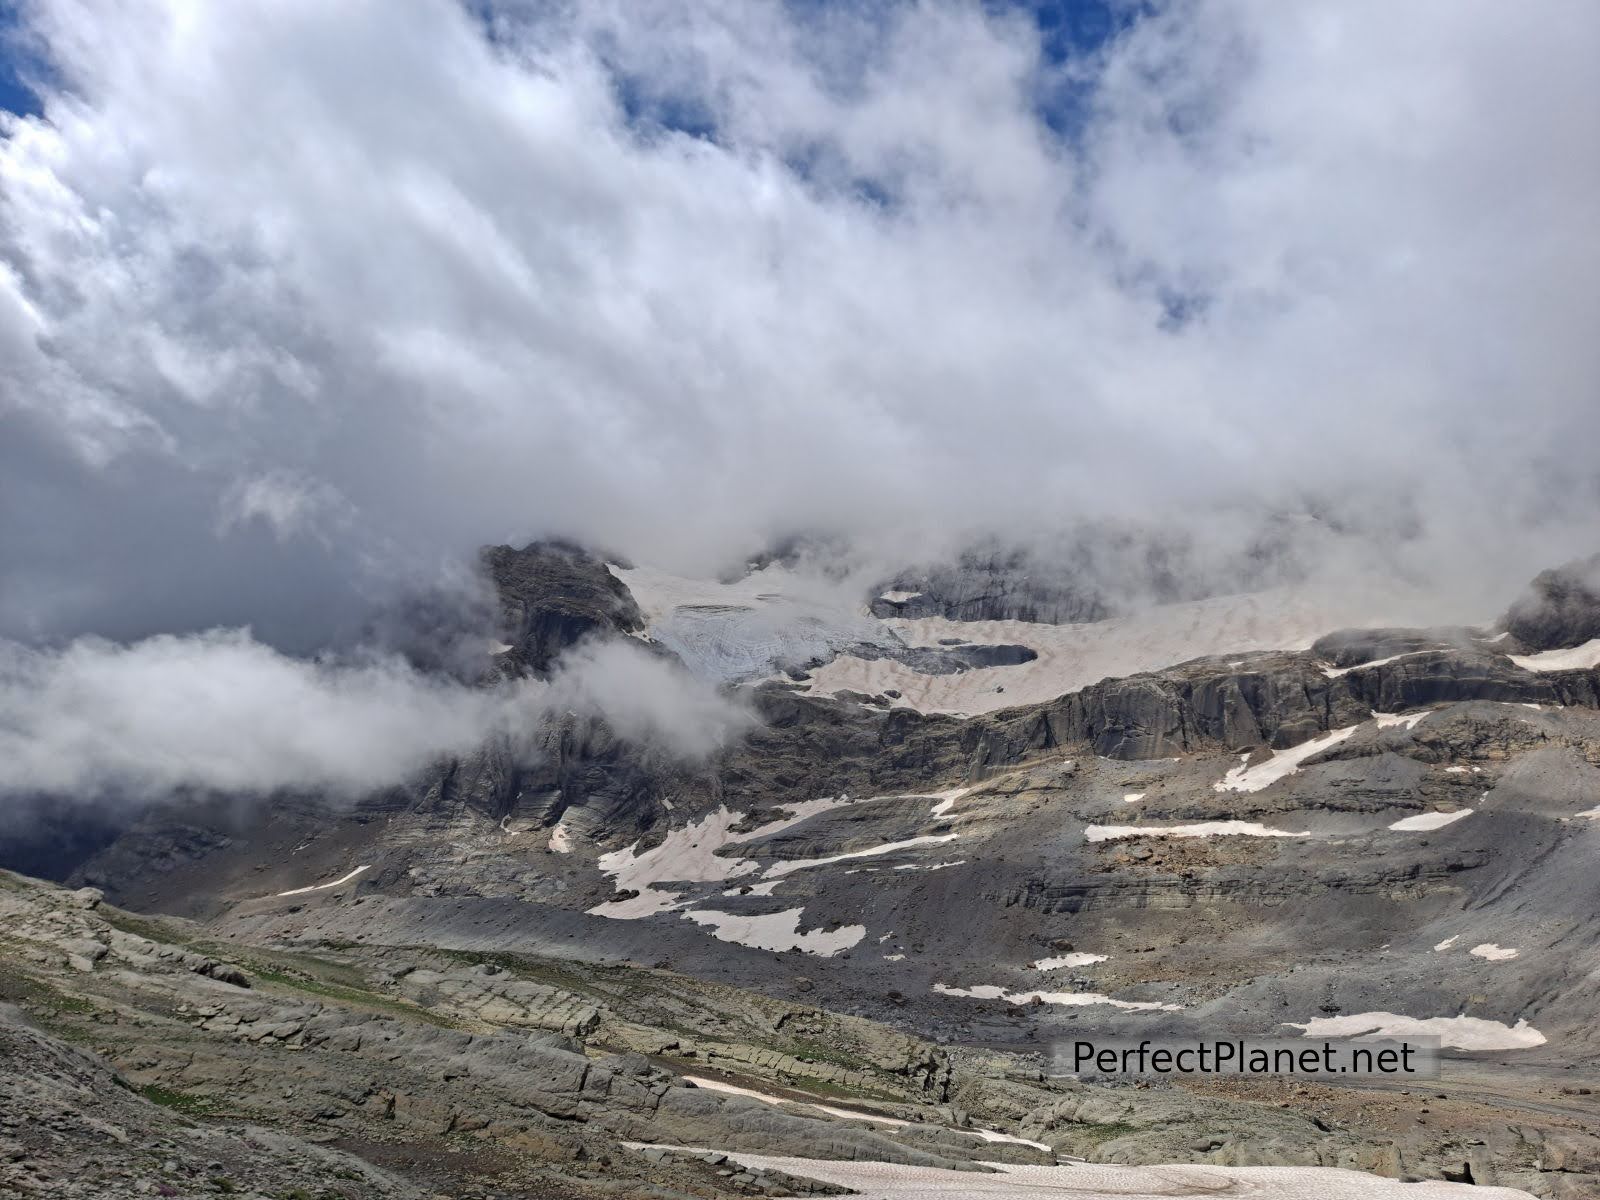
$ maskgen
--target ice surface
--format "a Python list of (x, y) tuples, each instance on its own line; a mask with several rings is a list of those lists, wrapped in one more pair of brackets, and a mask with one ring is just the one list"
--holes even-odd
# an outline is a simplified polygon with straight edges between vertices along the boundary
[(899, 639), (881, 622), (860, 611), (858, 602), (826, 582), (797, 575), (774, 563), (730, 583), (677, 576), (647, 567), (625, 568), (610, 566), (611, 573), (627, 586), (646, 617), (648, 638), (674, 652), (696, 676), (720, 682), (739, 682), (768, 676), (786, 665), (803, 663), (865, 644), (896, 648)]
[(1284, 590), (1159, 606), (1131, 616), (1091, 623), (1056, 625), (1017, 621), (960, 622), (943, 618), (889, 619), (881, 623), (910, 645), (935, 647), (941, 638), (957, 637), (973, 643), (1024, 645), (1039, 654), (1031, 663), (974, 669), (951, 675), (924, 675), (896, 661), (843, 655), (811, 672), (810, 691), (825, 694), (848, 690), (874, 694), (893, 689), (902, 693), (898, 703), (924, 711), (970, 715), (1047, 700), (1109, 677), (1122, 677), (1204, 656), (1237, 652), (1304, 649), (1328, 629), (1343, 623), (1323, 606), (1323, 599)]

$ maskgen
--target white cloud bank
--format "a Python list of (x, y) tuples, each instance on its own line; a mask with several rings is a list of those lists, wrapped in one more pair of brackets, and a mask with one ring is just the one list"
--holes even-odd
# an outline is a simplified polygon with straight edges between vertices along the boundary
[[(997, 529), (1022, 538), (1078, 520), (1145, 521), (1207, 537), (1224, 512), (1317, 511), (1325, 525), (1408, 542), (1414, 564), (1512, 591), (1528, 573), (1592, 541), (1600, 422), (1593, 330), (1600, 326), (1600, 75), (1592, 69), (1600, 12), (1589, 0), (1548, 0), (1537, 15), (1489, 0), (1210, 0), (1156, 5), (1098, 52), (1054, 63), (1018, 13), (979, 3), (784, 5), (772, 0), (667, 0), (494, 6), (493, 32), (455, 0), (24, 1), (20, 26), (53, 71), (41, 118), (0, 120), (0, 633), (28, 639), (96, 632), (119, 638), (249, 623), (270, 643), (314, 645), (371, 590), (492, 541), (562, 530), (668, 566), (716, 563), (790, 529), (831, 530), (894, 547)], [(693, 137), (649, 118), (684, 113), (709, 132)]]
[(564, 658), (549, 683), (527, 680), (479, 689), (421, 674), (396, 658), (341, 664), (292, 659), (254, 640), (247, 631), (232, 630), (183, 637), (163, 636), (124, 646), (86, 637), (52, 653), (0, 642), (0, 795), (49, 795), (91, 801), (108, 794), (150, 798), (188, 789), (248, 795), (295, 788), (346, 797), (399, 783), (440, 757), (465, 753), (493, 736), (525, 741), (546, 718), (562, 712), (604, 716), (621, 735), (687, 755), (705, 754), (745, 727), (748, 712), (656, 657), (626, 643), (581, 647)]

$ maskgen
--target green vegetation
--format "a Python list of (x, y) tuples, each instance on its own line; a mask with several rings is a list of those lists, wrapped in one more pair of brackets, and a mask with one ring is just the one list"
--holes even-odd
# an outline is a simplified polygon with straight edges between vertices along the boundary
[(894, 1103), (905, 1103), (905, 1097), (891, 1092), (868, 1087), (845, 1085), (835, 1081), (806, 1076), (801, 1078), (803, 1090), (819, 1094), (828, 1098), (847, 1100), (873, 1100)]
[[(597, 984), (578, 970), (544, 960), (509, 952), (466, 951), (452, 949), (418, 947), (418, 953), (434, 953), (467, 965), (494, 965), (521, 979), (557, 988), (603, 1002), (611, 999), (615, 992)], [(603, 974), (637, 969), (595, 965), (587, 969)]]
[(250, 962), (244, 962), (246, 968), (257, 982), (272, 984), (351, 1004), (380, 1009), (390, 1013), (416, 1019), (445, 1028), (460, 1028), (458, 1023), (443, 1015), (426, 1008), (375, 991), (328, 982), (283, 970), (266, 967)]
[(1094, 1122), (1076, 1123), (1068, 1127), (1065, 1132), (1076, 1139), (1080, 1139), (1094, 1145), (1099, 1145), (1112, 1140), (1138, 1132), (1140, 1127), (1126, 1122), (1119, 1121), (1104, 1123)]
[(132, 914), (103, 903), (96, 911), (113, 928), (153, 941), (179, 945), (190, 945), (194, 939), (178, 922)]
[(778, 1048), (798, 1059), (829, 1063), (847, 1070), (858, 1071), (869, 1071), (871, 1066), (859, 1058), (835, 1047), (808, 1040), (796, 1039), (787, 1043), (787, 1049), (780, 1043)]
[(211, 1115), (215, 1108), (214, 1102), (207, 1098), (153, 1084), (137, 1087), (138, 1093), (146, 1099), (160, 1106), (191, 1116), (204, 1116)]
[(0, 1002), (13, 1003), (27, 1010), (40, 1026), (57, 1035), (73, 1040), (77, 1030), (72, 1024), (57, 1019), (65, 1015), (86, 1016), (97, 1012), (97, 1006), (85, 998), (63, 992), (48, 982), (0, 964)]

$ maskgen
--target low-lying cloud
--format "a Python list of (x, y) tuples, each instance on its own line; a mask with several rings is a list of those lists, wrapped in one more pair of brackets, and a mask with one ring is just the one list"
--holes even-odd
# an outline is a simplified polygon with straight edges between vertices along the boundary
[(1519, 6), (1484, 2), (1208, 0), (1111, 6), (1126, 27), (1105, 44), (1051, 56), (1025, 6), (971, 2), (781, 4), (778, 0), (634, 0), (576, 4), (259, 0), (24, 0), (18, 34), (39, 61), (43, 115), (0, 125), (0, 634), (35, 642), (92, 632), (123, 640), (245, 623), (276, 647), (325, 646), (374, 599), (487, 543), (557, 531), (671, 567), (721, 565), (789, 532), (832, 534), (909, 561), (986, 534), (1046, 544), (1064, 528), (1113, 522), (1228, 549), (1257, 516), (1314, 514), (1343, 564), (1411, 569), (1449, 589), (1503, 580), (1501, 602), (1536, 568), (1588, 549), (1597, 523), (1600, 130), (1599, 9), (1585, 0)]
[(397, 657), (340, 663), (289, 658), (240, 630), (217, 630), (189, 636), (158, 636), (127, 646), (87, 637), (54, 652), (0, 642), (0, 798), (33, 795), (91, 804), (113, 795), (137, 802), (181, 794), (263, 795), (284, 790), (348, 798), (402, 783), (439, 758), (466, 753), (493, 737), (527, 748), (542, 722), (565, 713), (604, 718), (620, 735), (668, 753), (693, 757), (709, 753), (739, 733), (751, 721), (747, 709), (642, 648), (621, 644), (579, 647), (562, 660), (549, 682), (527, 679), (478, 688), (418, 671)]

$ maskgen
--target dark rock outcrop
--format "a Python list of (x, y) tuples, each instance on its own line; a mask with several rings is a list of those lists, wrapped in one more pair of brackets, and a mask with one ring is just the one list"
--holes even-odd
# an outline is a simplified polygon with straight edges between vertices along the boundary
[(871, 612), (880, 617), (941, 617), (965, 621), (1010, 620), (1049, 623), (1064, 623), (1099, 620), (1114, 614), (1110, 603), (1086, 573), (1081, 575), (1041, 571), (1025, 552), (992, 550), (966, 552), (956, 563), (902, 576), (891, 585), (898, 592), (912, 593), (902, 601), (878, 597), (870, 603)]
[(520, 550), (505, 545), (487, 548), (482, 554), (482, 564), (498, 595), (503, 629), (513, 648), (505, 656), (534, 674), (547, 674), (555, 658), (584, 638), (598, 633), (627, 634), (644, 628), (644, 617), (624, 584), (611, 574), (602, 560), (578, 547), (563, 542), (536, 542)]
[(1341, 630), (1318, 639), (1310, 648), (1314, 656), (1327, 660), (1337, 668), (1346, 669), (1381, 659), (1428, 650), (1438, 650), (1469, 646), (1474, 642), (1471, 631), (1461, 626), (1435, 629), (1417, 629), (1395, 628)]
[(1503, 625), (1526, 648), (1539, 651), (1575, 646), (1600, 636), (1600, 554), (1540, 573), (1533, 581), (1527, 593), (1513, 604), (1504, 618)]

